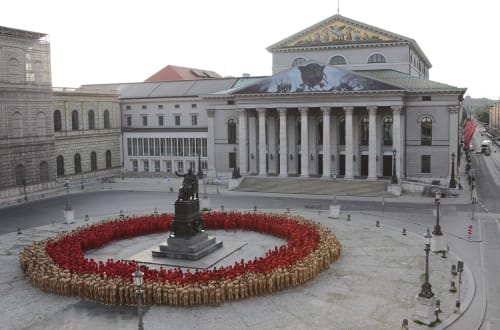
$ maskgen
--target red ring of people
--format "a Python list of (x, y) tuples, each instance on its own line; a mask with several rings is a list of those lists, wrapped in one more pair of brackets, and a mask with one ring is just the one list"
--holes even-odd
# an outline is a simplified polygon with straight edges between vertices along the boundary
[[(214, 268), (210, 270), (183, 271), (179, 268), (173, 269), (151, 269), (143, 265), (139, 268), (144, 273), (143, 298), (145, 303), (151, 305), (181, 305), (218, 304), (271, 293), (302, 284), (313, 278), (320, 272), (329, 268), (331, 263), (337, 259), (341, 252), (341, 246), (332, 232), (319, 223), (296, 216), (286, 214), (223, 212), (211, 212), (202, 214), (206, 230), (251, 231), (275, 236), (287, 240), (286, 244), (267, 251), (264, 257), (256, 257), (252, 260), (236, 262), (231, 266)], [(28, 276), (32, 285), (47, 292), (63, 295), (76, 296), (106, 304), (117, 305), (137, 304), (132, 275), (136, 267), (136, 262), (109, 259), (105, 262), (84, 258), (84, 252), (118, 240), (167, 231), (173, 219), (171, 214), (141, 216), (105, 221), (79, 228), (70, 232), (62, 232), (55, 237), (34, 243), (26, 248), (20, 255), (20, 267)]]

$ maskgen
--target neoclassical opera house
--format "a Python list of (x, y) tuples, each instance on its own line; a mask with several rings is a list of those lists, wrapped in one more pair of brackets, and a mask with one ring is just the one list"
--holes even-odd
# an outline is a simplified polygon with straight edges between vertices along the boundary
[(430, 62), (415, 40), (338, 15), (335, 15), (266, 48), (273, 56), (273, 75), (268, 77), (245, 77), (237, 80), (231, 88), (201, 96), (207, 106), (208, 144), (208, 170), (223, 173), (237, 166), (241, 175), (321, 177), (329, 178), (333, 175), (347, 179), (375, 180), (391, 176), (393, 156), (395, 156), (397, 177), (429, 182), (434, 179), (446, 180), (451, 176), (452, 154), (458, 154), (459, 120), (465, 89), (429, 80)]

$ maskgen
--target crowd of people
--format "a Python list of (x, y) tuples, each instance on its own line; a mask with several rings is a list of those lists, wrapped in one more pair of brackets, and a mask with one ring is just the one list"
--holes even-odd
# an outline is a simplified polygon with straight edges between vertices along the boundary
[[(225, 212), (210, 212), (202, 215), (205, 221), (205, 228), (211, 230), (226, 230), (230, 231), (247, 230), (275, 236), (287, 240), (286, 244), (267, 251), (265, 255), (251, 260), (242, 260), (226, 267), (215, 267), (211, 269), (191, 271), (178, 268), (167, 268), (154, 269), (143, 265), (139, 268), (144, 274), (144, 283), (142, 293), (143, 301), (149, 305), (178, 305), (183, 306), (203, 304), (218, 304), (271, 293), (301, 284), (312, 279), (320, 272), (330, 267), (330, 264), (340, 256), (341, 246), (332, 232), (319, 223), (286, 214)], [(116, 240), (167, 231), (173, 219), (172, 214), (163, 214), (104, 221), (68, 232), (63, 232), (52, 238), (34, 243), (25, 249), (20, 255), (20, 266), (29, 278), (32, 285), (47, 292), (63, 295), (72, 295), (110, 305), (136, 305), (136, 289), (133, 284), (132, 274), (136, 268), (136, 262), (108, 259), (106, 262), (85, 258), (85, 251), (97, 248)]]

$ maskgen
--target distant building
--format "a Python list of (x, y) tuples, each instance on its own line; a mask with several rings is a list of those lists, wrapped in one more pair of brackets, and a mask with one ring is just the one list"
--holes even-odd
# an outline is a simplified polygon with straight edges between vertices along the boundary
[(210, 79), (217, 78), (221, 78), (221, 76), (215, 72), (207, 70), (198, 69), (171, 65), (168, 65), (144, 81), (147, 82), (157, 82), (168, 81), (191, 80)]
[(489, 107), (489, 131), (496, 136), (500, 136), (500, 101), (498, 101)]
[(51, 77), (50, 46), (48, 34), (21, 30), (4, 27), (0, 27), (0, 199), (26, 196), (30, 193), (55, 187), (55, 149), (52, 125), (52, 100)]
[(85, 181), (90, 178), (99, 177), (107, 177), (120, 175), (121, 168), (120, 147), (121, 124), (120, 111), (117, 92), (113, 90), (82, 88), (78, 89), (70, 88), (53, 88), (53, 123), (55, 139), (55, 159), (57, 178), (61, 181), (68, 179), (72, 181)]

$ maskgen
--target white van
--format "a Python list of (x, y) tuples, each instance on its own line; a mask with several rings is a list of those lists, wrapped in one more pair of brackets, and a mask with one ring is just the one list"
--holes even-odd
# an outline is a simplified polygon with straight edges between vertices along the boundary
[(489, 155), (491, 151), (491, 140), (483, 140), (481, 144), (481, 153), (485, 153), (485, 154)]

